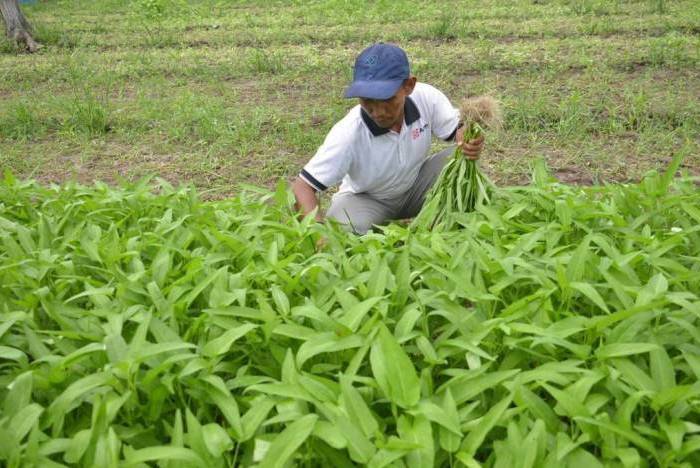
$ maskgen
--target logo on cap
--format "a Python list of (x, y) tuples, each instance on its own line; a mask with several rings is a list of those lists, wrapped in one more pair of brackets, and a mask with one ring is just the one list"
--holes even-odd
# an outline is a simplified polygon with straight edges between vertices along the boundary
[(369, 66), (373, 66), (377, 64), (379, 60), (379, 59), (378, 55), (374, 54), (375, 55), (370, 55), (364, 58), (364, 65)]

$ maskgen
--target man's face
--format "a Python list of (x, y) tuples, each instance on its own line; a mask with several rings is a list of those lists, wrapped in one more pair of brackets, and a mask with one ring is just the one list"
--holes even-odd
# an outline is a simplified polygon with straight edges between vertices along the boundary
[(385, 100), (381, 100), (365, 98), (359, 98), (360, 105), (378, 126), (384, 128), (400, 127), (404, 116), (404, 111), (405, 99), (413, 91), (415, 84), (415, 78), (411, 77), (403, 83), (395, 95), (390, 98)]

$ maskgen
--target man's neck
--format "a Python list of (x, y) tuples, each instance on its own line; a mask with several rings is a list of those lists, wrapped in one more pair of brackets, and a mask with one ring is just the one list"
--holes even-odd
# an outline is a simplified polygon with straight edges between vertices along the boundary
[(391, 130), (397, 133), (400, 133), (402, 128), (405, 117), (404, 116), (404, 112), (402, 112), (399, 119), (398, 120), (391, 128)]

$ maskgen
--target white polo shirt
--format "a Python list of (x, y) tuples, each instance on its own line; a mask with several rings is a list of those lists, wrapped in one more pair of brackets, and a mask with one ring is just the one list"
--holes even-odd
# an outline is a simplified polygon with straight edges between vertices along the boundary
[(420, 168), (430, 153), (432, 135), (447, 141), (454, 136), (459, 122), (459, 112), (442, 92), (425, 83), (417, 83), (411, 95), (406, 98), (403, 123), (400, 133), (379, 127), (359, 105), (351, 109), (346, 116), (333, 127), (316, 153), (301, 171), (300, 177), (316, 190), (322, 191), (343, 181), (338, 192), (366, 193), (378, 199), (393, 199), (406, 193), (416, 180)]

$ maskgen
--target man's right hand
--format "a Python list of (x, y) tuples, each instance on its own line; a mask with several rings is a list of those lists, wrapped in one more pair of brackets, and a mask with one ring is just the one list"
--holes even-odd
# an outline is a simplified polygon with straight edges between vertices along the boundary
[(304, 217), (315, 210), (318, 210), (314, 218), (318, 221), (322, 221), (323, 217), (319, 209), (319, 204), (316, 192), (316, 190), (298, 176), (292, 183), (292, 190), (296, 199), (295, 207)]
[(483, 133), (475, 139), (467, 141), (463, 141), (464, 131), (464, 126), (457, 131), (456, 138), (457, 145), (461, 150), (464, 155), (468, 158), (474, 160), (478, 159), (483, 149), (484, 143), (484, 137)]

